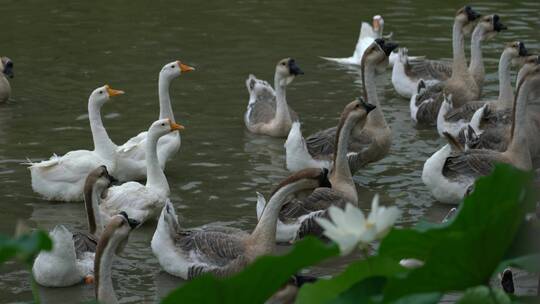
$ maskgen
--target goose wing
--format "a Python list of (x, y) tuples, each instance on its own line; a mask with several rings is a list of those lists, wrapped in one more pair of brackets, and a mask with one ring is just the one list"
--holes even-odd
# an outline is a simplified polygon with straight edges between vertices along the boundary
[(221, 267), (227, 266), (230, 262), (245, 254), (245, 249), (242, 238), (232, 234), (220, 231), (190, 230), (183, 230), (176, 235), (175, 242), (176, 247), (183, 252), (189, 253), (195, 262)]
[(446, 121), (455, 122), (462, 120), (470, 121), (475, 112), (483, 106), (486, 102), (482, 101), (479, 101), (475, 102), (469, 102), (458, 108), (453, 109), (448, 112), (445, 116)]
[(452, 73), (452, 63), (448, 61), (427, 60), (417, 59), (410, 59), (405, 66), (405, 73), (412, 78), (421, 79), (427, 80), (434, 79), (442, 81), (446, 80), (450, 78)]
[(78, 259), (81, 259), (84, 253), (87, 252), (95, 252), (96, 250), (98, 239), (97, 237), (91, 234), (86, 232), (82, 232), (78, 231), (73, 233), (73, 240), (75, 248), (75, 251)]
[(494, 168), (495, 163), (502, 162), (507, 162), (501, 155), (499, 152), (489, 150), (480, 149), (476, 150), (470, 150), (452, 155), (446, 159), (443, 169), (443, 175), (450, 179), (457, 179), (465, 177), (474, 178), (490, 174)]

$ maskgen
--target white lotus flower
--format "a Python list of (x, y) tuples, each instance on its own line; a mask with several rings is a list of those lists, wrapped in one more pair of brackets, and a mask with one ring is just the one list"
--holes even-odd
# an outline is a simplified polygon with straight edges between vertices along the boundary
[(346, 255), (353, 251), (356, 247), (363, 247), (374, 240), (383, 238), (400, 215), (400, 210), (396, 207), (378, 207), (379, 198), (377, 194), (372, 201), (372, 209), (367, 219), (365, 217), (363, 212), (358, 208), (351, 204), (347, 204), (344, 210), (332, 205), (329, 209), (329, 216), (331, 221), (324, 218), (316, 218), (317, 223), (324, 229), (324, 235), (339, 245), (341, 255)]

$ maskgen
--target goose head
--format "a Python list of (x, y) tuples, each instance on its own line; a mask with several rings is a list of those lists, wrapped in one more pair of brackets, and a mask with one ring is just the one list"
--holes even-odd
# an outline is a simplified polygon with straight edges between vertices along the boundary
[(530, 56), (526, 56), (523, 60), (523, 65), (518, 72), (516, 83), (516, 86), (522, 81), (523, 77), (527, 74), (538, 65), (540, 64), (540, 55), (528, 55)]
[(181, 125), (174, 122), (168, 118), (164, 118), (156, 121), (150, 126), (149, 130), (149, 134), (151, 134), (158, 137), (158, 138), (171, 132), (184, 129), (184, 126)]
[(381, 15), (377, 15), (373, 16), (372, 24), (373, 30), (377, 35), (377, 37), (382, 37), (384, 25), (384, 20)]
[(75, 251), (72, 238), (73, 234), (63, 225), (58, 225), (48, 234), (53, 242), (53, 247), (51, 252), (42, 252), (45, 254), (53, 256), (61, 259), (72, 260), (75, 256)]
[(1, 64), (0, 68), (6, 77), (12, 78), (14, 77), (13, 68), (13, 63), (11, 59), (5, 56), (0, 58), (0, 64)]
[(124, 94), (124, 91), (118, 90), (112, 88), (108, 85), (103, 85), (105, 86), (99, 87), (92, 92), (89, 98), (89, 103), (92, 104), (96, 104), (100, 106), (101, 106), (105, 103), (112, 97)]
[(163, 66), (160, 72), (159, 77), (167, 80), (170, 81), (178, 77), (183, 73), (185, 73), (196, 70), (192, 67), (185, 64), (178, 60), (166, 64)]
[(286, 58), (281, 60), (277, 63), (275, 73), (275, 77), (279, 85), (285, 86), (291, 83), (297, 75), (303, 75), (304, 73), (296, 63), (295, 59), (291, 58)]
[(519, 66), (523, 65), (525, 61), (528, 56), (528, 51), (523, 42), (519, 41), (515, 41), (506, 44), (503, 53), (509, 54), (511, 56), (512, 60), (512, 65), (516, 66), (519, 65)]
[(370, 112), (376, 108), (376, 106), (369, 103), (365, 102), (363, 98), (359, 97), (358, 99), (353, 101), (346, 105), (342, 113), (339, 126), (342, 126), (346, 120), (353, 120), (354, 125), (361, 124), (361, 128), (365, 124), (367, 116)]
[(122, 211), (117, 215), (113, 216), (103, 232), (100, 239), (98, 244), (98, 248), (102, 246), (102, 251), (105, 246), (113, 245), (116, 249), (115, 253), (118, 255), (123, 251), (127, 243), (129, 234), (131, 231), (140, 225), (140, 222), (134, 219), (128, 217), (126, 212)]
[(366, 49), (362, 58), (361, 66), (365, 66), (366, 63), (374, 63), (376, 67), (377, 72), (380, 73), (384, 72), (384, 71), (388, 65), (388, 57), (398, 46), (398, 44), (386, 40), (382, 38), (378, 38)]
[(304, 185), (306, 189), (313, 189), (321, 187), (325, 187), (329, 188), (333, 186), (332, 185), (329, 179), (329, 170), (325, 168), (308, 168), (296, 172), (292, 174), (279, 183), (270, 195), (271, 197), (282, 188), (290, 184), (301, 181)]
[(455, 18), (455, 22), (461, 24), (462, 26), (462, 33), (466, 35), (470, 34), (472, 32), (476, 20), (481, 17), (481, 15), (475, 11), (469, 6), (465, 6), (463, 7), (457, 11)]
[(110, 175), (105, 165), (102, 165), (91, 171), (88, 175), (85, 182), (84, 189), (85, 193), (93, 191), (91, 190), (96, 190), (100, 193), (107, 188), (113, 183), (118, 181), (114, 177)]
[(479, 31), (481, 35), (480, 40), (487, 40), (491, 39), (497, 35), (500, 31), (508, 29), (505, 25), (500, 22), (500, 17), (496, 14), (492, 15), (489, 15), (481, 17), (474, 30), (475, 32)]
[(167, 228), (169, 229), (169, 233), (172, 235), (176, 235), (176, 234), (179, 230), (180, 226), (178, 221), (178, 217), (175, 211), (175, 209), (172, 203), (168, 198), (167, 200), (161, 214), (163, 218), (162, 220), (167, 224)]

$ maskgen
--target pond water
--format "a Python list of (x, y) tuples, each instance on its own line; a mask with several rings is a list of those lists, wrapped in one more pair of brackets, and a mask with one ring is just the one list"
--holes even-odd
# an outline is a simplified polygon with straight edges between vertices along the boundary
[[(11, 81), (13, 92), (10, 102), (0, 107), (0, 234), (12, 234), (17, 219), (28, 220), (33, 227), (50, 229), (60, 222), (76, 229), (85, 229), (86, 223), (82, 203), (47, 202), (31, 191), (29, 171), (21, 163), (28, 158), (36, 160), (78, 149), (91, 149), (92, 143), (86, 112), (88, 95), (95, 88), (106, 83), (127, 92), (103, 107), (104, 122), (113, 141), (121, 143), (150, 125), (158, 116), (157, 74), (165, 63), (178, 59), (198, 69), (174, 81), (171, 92), (176, 119), (186, 127), (180, 152), (166, 167), (172, 201), (182, 217), (182, 225), (188, 227), (217, 222), (249, 230), (255, 226), (255, 190), (267, 195), (285, 175), (283, 140), (249, 134), (242, 123), (248, 97), (244, 82), (249, 73), (272, 81), (275, 63), (283, 57), (294, 57), (304, 72), (288, 89), (288, 103), (300, 114), (305, 134), (334, 125), (344, 105), (360, 94), (359, 70), (324, 62), (319, 56), (347, 57), (352, 54), (361, 21), (369, 21), (374, 14), (381, 14), (385, 20), (385, 32), (394, 32), (393, 40), (409, 48), (409, 54), (441, 58), (451, 58), (451, 24), (458, 5), (447, 2), (389, 0), (384, 2), (316, 0), (302, 3), (279, 1), (168, 1), (140, 2), (109, 1), (101, 3), (52, 0), (47, 2), (10, 0), (2, 4), (0, 53), (14, 60), (16, 77)], [(399, 225), (410, 225), (423, 218), (433, 221), (441, 221), (449, 207), (435, 202), (420, 180), (423, 162), (444, 143), (432, 129), (416, 129), (410, 121), (408, 102), (393, 91), (389, 70), (378, 78), (378, 90), (385, 116), (393, 131), (393, 146), (386, 158), (362, 170), (354, 177), (358, 183), (361, 206), (367, 210), (374, 194), (379, 192), (383, 204), (399, 206), (404, 212)], [(163, 273), (149, 246), (156, 222), (135, 230), (124, 253), (114, 261), (113, 272), (116, 290), (123, 303), (155, 302), (181, 283), (179, 279)], [(535, 52), (540, 47), (538, 37), (540, 1), (513, 1), (507, 4), (493, 1), (478, 1), (473, 8), (484, 14), (498, 13), (509, 29), (483, 45), (487, 76), (484, 97), (497, 96), (497, 65), (504, 43), (519, 39)], [(30, 301), (32, 297), (27, 272), (17, 264), (2, 265), (0, 280), (0, 302)], [(39, 288), (44, 303), (76, 303), (93, 298), (93, 287), (81, 285), (62, 289)], [(329, 274), (344, 266), (342, 262), (325, 264), (312, 271), (317, 274)]]

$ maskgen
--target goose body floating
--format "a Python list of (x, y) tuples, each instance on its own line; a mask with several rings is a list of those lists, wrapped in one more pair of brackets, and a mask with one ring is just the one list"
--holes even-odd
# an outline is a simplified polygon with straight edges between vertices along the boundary
[(293, 81), (296, 76), (304, 74), (302, 70), (297, 65), (295, 60), (291, 58), (286, 58), (279, 61), (275, 68), (274, 89), (266, 82), (258, 79), (253, 75), (249, 75), (246, 84), (250, 97), (244, 117), (244, 121), (247, 129), (253, 133), (266, 135), (274, 137), (286, 137), (290, 130), (293, 122), (298, 120), (298, 116), (288, 105), (286, 98), (286, 87)]
[(48, 200), (67, 201), (80, 201), (83, 197), (83, 191), (85, 179), (90, 172), (101, 165), (105, 165), (114, 176), (117, 166), (116, 146), (109, 137), (101, 119), (100, 110), (103, 105), (112, 97), (123, 94), (123, 91), (113, 89), (106, 85), (94, 90), (91, 94), (88, 101), (88, 111), (94, 146), (94, 150), (79, 150), (71, 151), (62, 156), (53, 155), (50, 159), (35, 163), (30, 163), (29, 169), (31, 174), (32, 189), (43, 197)]
[[(380, 106), (375, 79), (377, 73), (385, 70), (389, 55), (398, 45), (378, 38), (366, 51), (362, 62), (364, 94), (364, 98), (376, 107), (368, 116), (365, 125), (358, 125), (351, 135), (348, 144), (347, 151), (351, 153), (350, 158), (350, 166), (353, 173), (368, 164), (382, 159), (388, 153), (391, 143), (391, 130), (387, 124)], [(291, 130), (285, 144), (287, 168), (292, 172), (311, 167), (319, 167), (330, 168), (336, 147), (336, 127), (329, 128), (315, 133), (304, 139), (301, 133), (299, 124), (295, 124)]]
[(298, 179), (292, 180), (282, 186), (272, 197), (264, 210), (258, 223), (254, 230), (250, 233), (241, 230), (222, 227), (191, 229), (183, 229), (178, 221), (173, 205), (169, 201), (163, 209), (151, 243), (152, 250), (164, 270), (168, 273), (188, 280), (205, 273), (210, 273), (218, 277), (226, 277), (238, 272), (254, 261), (257, 257), (273, 253), (276, 240), (276, 222), (281, 208), (288, 196), (302, 190), (315, 188), (328, 183), (326, 171), (318, 169), (307, 169), (298, 175)]

